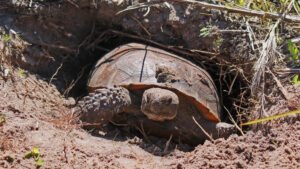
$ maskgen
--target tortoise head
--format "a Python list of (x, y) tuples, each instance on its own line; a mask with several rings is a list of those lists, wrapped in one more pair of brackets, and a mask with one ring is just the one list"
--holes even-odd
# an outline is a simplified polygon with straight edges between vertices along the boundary
[(142, 111), (149, 119), (157, 121), (161, 121), (174, 119), (176, 117), (178, 108), (179, 102), (178, 96), (173, 92), (169, 90), (160, 88), (151, 88), (146, 90), (143, 94), (141, 108)]

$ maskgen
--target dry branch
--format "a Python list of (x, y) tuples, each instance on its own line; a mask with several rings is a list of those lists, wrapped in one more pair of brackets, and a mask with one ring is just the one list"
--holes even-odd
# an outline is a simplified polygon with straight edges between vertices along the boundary
[(202, 131), (212, 142), (214, 142), (214, 138), (213, 140), (212, 136), (209, 135), (202, 126), (198, 123), (194, 117), (193, 115), (192, 118), (195, 123)]
[(300, 68), (286, 68), (284, 69), (275, 69), (271, 70), (272, 72), (281, 73), (300, 73)]
[(269, 72), (272, 76), (278, 87), (281, 92), (285, 98), (285, 99), (289, 101), (291, 97), (288, 92), (283, 86), (277, 77), (270, 71)]
[(30, 42), (30, 43), (35, 45), (39, 45), (43, 47), (47, 47), (49, 48), (62, 50), (70, 53), (76, 53), (77, 51), (73, 49), (66, 46), (58, 45), (48, 44), (44, 43)]
[(235, 121), (233, 117), (227, 108), (224, 106), (224, 108), (227, 112), (229, 116), (231, 121), (234, 125), (239, 131), (244, 137), (244, 132), (242, 130)]

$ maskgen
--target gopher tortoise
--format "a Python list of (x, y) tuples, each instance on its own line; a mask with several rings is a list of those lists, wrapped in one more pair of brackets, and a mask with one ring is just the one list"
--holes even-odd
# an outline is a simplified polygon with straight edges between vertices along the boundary
[(148, 135), (154, 135), (160, 137), (172, 137), (176, 141), (197, 144), (202, 142), (208, 138), (207, 134), (214, 138), (222, 137), (226, 137), (232, 133), (234, 129), (233, 125), (221, 122), (221, 109), (219, 99), (214, 82), (210, 76), (206, 71), (185, 59), (160, 49), (141, 44), (133, 43), (120, 46), (108, 53), (96, 63), (90, 75), (88, 85), (89, 95), (82, 98), (78, 103), (75, 111), (80, 112), (82, 121), (98, 127), (106, 124), (111, 121), (114, 124), (121, 124), (141, 129)]

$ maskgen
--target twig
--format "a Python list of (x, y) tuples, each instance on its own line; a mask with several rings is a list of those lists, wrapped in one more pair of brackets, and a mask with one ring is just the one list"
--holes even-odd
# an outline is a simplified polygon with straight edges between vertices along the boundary
[(149, 1), (151, 2), (141, 3), (140, 3), (137, 5), (128, 6), (127, 8), (116, 13), (116, 15), (118, 15), (124, 12), (136, 9), (143, 8), (148, 8), (154, 5), (159, 4), (164, 2), (157, 2)]
[(65, 161), (68, 165), (69, 163), (69, 161), (67, 155), (67, 146), (65, 138), (64, 139), (63, 149)]
[(78, 5), (74, 2), (71, 0), (67, 0), (67, 2), (68, 2), (77, 8), (80, 8), (79, 5)]
[(173, 134), (171, 134), (170, 137), (167, 142), (164, 150), (164, 153), (166, 153), (168, 149), (173, 136)]
[(252, 29), (247, 19), (246, 23), (247, 31), (248, 31), (248, 35), (251, 45), (252, 51), (256, 51), (255, 50), (254, 44), (252, 36), (255, 37)]
[(76, 50), (70, 48), (65, 46), (59, 45), (48, 44), (44, 43), (30, 42), (31, 44), (38, 45), (45, 47), (47, 47), (57, 49), (63, 50), (70, 53), (76, 53)]
[(50, 79), (49, 83), (47, 84), (51, 84), (53, 79), (58, 73), (61, 68), (62, 68), (63, 64), (63, 61), (59, 67), (58, 67), (56, 71), (52, 76)]
[(228, 93), (228, 95), (230, 95), (232, 90), (232, 88), (239, 73), (238, 69), (237, 71), (236, 69), (236, 74), (234, 78), (231, 83)]
[[(159, 1), (154, 1), (143, 3), (141, 3), (137, 5), (130, 6), (125, 9), (118, 12), (117, 15), (122, 13), (126, 11), (137, 9), (141, 8), (148, 7), (165, 2), (166, 1), (170, 2), (187, 3), (206, 8), (211, 9), (216, 9), (222, 11), (226, 11), (232, 13), (238, 13), (250, 16), (257, 16), (263, 18), (277, 19), (282, 17), (282, 14), (278, 14), (267, 12), (254, 10), (242, 8), (238, 8), (228, 7), (222, 5), (212, 4), (206, 2), (191, 0), (157, 0)], [(294, 16), (286, 15), (284, 19), (286, 21), (298, 23), (300, 23), (300, 17), (296, 16)]]
[(277, 72), (292, 73), (300, 73), (300, 68), (287, 68), (283, 69), (276, 69), (270, 70), (273, 72)]
[(91, 38), (93, 36), (95, 28), (95, 23), (94, 21), (92, 27), (91, 31), (88, 36), (86, 36), (84, 40), (78, 45), (78, 51), (79, 49), (79, 48), (86, 44)]
[(148, 143), (152, 143), (151, 142), (148, 137), (144, 129), (143, 124), (142, 122), (141, 124), (141, 128), (136, 126), (137, 130), (140, 132)]
[[(251, 45), (252, 50), (253, 52), (255, 51), (254, 42), (255, 39), (256, 41), (255, 34), (254, 35), (253, 31), (249, 23), (249, 19), (247, 17), (247, 20), (244, 16), (244, 18), (246, 21), (246, 30), (248, 31), (248, 35)], [(250, 0), (247, 5), (247, 9), (249, 9), (251, 4), (252, 4), (252, 1), (254, 0)], [(253, 39), (254, 37), (254, 40)]]
[(85, 66), (84, 66), (79, 74), (79, 75), (76, 79), (76, 80), (71, 83), (68, 88), (64, 91), (63, 95), (67, 95), (70, 91), (75, 85), (83, 75), (83, 72), (84, 74), (86, 67), (87, 69), (87, 65)]
[(113, 141), (115, 141), (117, 137), (120, 133), (120, 131), (118, 129), (113, 139)]
[(158, 148), (156, 145), (155, 147), (151, 154), (154, 155)]
[(200, 124), (195, 120), (194, 116), (192, 116), (192, 118), (196, 124), (208, 138), (213, 142), (214, 142), (214, 138), (213, 140), (212, 136), (210, 136)]
[(224, 108), (227, 112), (230, 118), (230, 119), (235, 126), (244, 137), (244, 134), (242, 130), (237, 124), (229, 111), (225, 106), (223, 106)]
[(139, 25), (145, 32), (150, 38), (151, 34), (144, 26), (139, 20), (134, 17), (130, 15), (131, 18), (136, 21)]
[(110, 52), (110, 50), (106, 48), (100, 46), (96, 46), (95, 49), (100, 50), (106, 52)]
[(225, 33), (223, 34), (227, 33), (229, 34), (240, 33), (249, 33), (248, 30), (219, 30), (216, 32), (221, 33)]
[(283, 95), (286, 99), (286, 100), (290, 100), (291, 97), (287, 91), (283, 86), (276, 76), (272, 73), (273, 72), (268, 69), (270, 68), (267, 68), (269, 72), (273, 77), (273, 78), (275, 81), (279, 89)]
[(292, 42), (295, 43), (299, 42), (300, 41), (300, 37), (295, 38), (291, 39)]
[(88, 45), (87, 45), (85, 49), (88, 50), (94, 47), (95, 46), (97, 46), (95, 45), (102, 41), (102, 38), (107, 34), (108, 30), (103, 32), (102, 32), (93, 42)]

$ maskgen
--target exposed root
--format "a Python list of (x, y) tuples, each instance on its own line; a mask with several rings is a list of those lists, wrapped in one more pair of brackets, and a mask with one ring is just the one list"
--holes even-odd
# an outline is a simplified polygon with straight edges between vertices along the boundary
[(50, 79), (48, 84), (51, 84), (53, 79), (58, 73), (61, 68), (62, 68), (63, 64), (63, 61), (61, 64), (57, 69)]
[(68, 88), (64, 91), (63, 95), (65, 96), (69, 94), (69, 93), (75, 85), (82, 77), (84, 75), (85, 69), (86, 69), (88, 65), (84, 66), (81, 70), (79, 74), (75, 80), (76, 81), (73, 80), (70, 84)]

